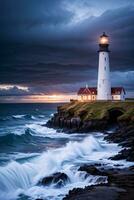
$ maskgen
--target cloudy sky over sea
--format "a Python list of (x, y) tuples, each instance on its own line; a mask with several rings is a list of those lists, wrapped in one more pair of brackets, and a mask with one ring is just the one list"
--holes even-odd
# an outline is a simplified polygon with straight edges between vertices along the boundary
[(134, 1), (132, 0), (82, 0), (29, 0), (0, 0), (0, 12), (2, 17), (0, 19), (0, 72), (0, 102), (34, 102), (55, 101), (64, 100), (76, 93), (78, 89), (86, 84), (90, 86), (96, 86), (97, 82), (98, 58), (98, 39), (104, 30), (110, 36), (110, 61), (112, 86), (122, 86), (126, 89), (128, 96), (134, 96), (133, 90), (134, 84), (134, 28)]

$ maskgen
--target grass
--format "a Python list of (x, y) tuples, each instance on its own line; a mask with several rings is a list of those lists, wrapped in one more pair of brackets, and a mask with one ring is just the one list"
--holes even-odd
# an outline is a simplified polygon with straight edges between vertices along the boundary
[(130, 120), (134, 121), (134, 102), (127, 101), (117, 102), (101, 102), (97, 101), (95, 102), (71, 102), (62, 106), (60, 106), (59, 110), (63, 112), (67, 116), (72, 116), (76, 117), (80, 116), (83, 120), (100, 119), (104, 119), (108, 117), (108, 111), (112, 109), (117, 109), (121, 110), (124, 114), (119, 117), (119, 120)]

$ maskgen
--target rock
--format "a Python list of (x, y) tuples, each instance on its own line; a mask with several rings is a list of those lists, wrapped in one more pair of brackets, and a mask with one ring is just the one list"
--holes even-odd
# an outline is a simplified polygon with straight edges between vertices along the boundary
[(99, 166), (99, 167), (103, 165), (100, 163), (95, 163), (94, 166)]
[(113, 183), (119, 186), (119, 187), (126, 188), (131, 188), (129, 187), (133, 188), (134, 184), (134, 173), (126, 172), (128, 173), (120, 173), (116, 174), (118, 173), (114, 174), (111, 174), (109, 177), (109, 183)]
[(69, 180), (68, 176), (64, 173), (58, 172), (59, 173), (55, 173), (47, 177), (44, 177), (40, 183), (44, 185), (49, 185), (53, 183), (58, 185), (56, 186), (63, 186), (68, 180), (69, 182)]
[(134, 171), (134, 166), (131, 166), (129, 167), (130, 171)]
[(103, 199), (109, 200), (113, 200), (117, 199), (118, 195), (118, 192), (120, 192), (123, 190), (118, 188), (113, 187), (109, 187), (102, 185), (100, 185), (95, 186), (86, 187), (83, 189), (77, 188), (79, 189), (73, 189), (73, 190), (69, 192), (69, 194), (64, 197), (63, 200), (105, 200)]
[(126, 159), (128, 161), (134, 161), (134, 125), (131, 125), (133, 124), (127, 126), (127, 125), (125, 126), (120, 124), (120, 127), (117, 129), (115, 133), (111, 133), (106, 136), (105, 139), (111, 142), (111, 141), (117, 143), (119, 143), (119, 145), (125, 148), (118, 153), (118, 154), (111, 158), (111, 159), (115, 160)]
[[(125, 168), (127, 169), (120, 169), (122, 170), (116, 169), (116, 171), (111, 171), (106, 169), (106, 173), (108, 174), (108, 183), (104, 184), (101, 184), (93, 186), (88, 186), (84, 188), (80, 188), (74, 189), (68, 192), (70, 193), (64, 197), (63, 200), (104, 200), (102, 199), (111, 200), (119, 199), (122, 200), (133, 200), (134, 194), (134, 189), (133, 191), (134, 185), (134, 172), (131, 170), (130, 172), (130, 168)], [(134, 167), (133, 165), (132, 170)]]
[(37, 200), (44, 200), (42, 199), (38, 199), (40, 198), (36, 199)]
[(81, 121), (80, 117), (74, 117), (72, 118), (71, 119), (71, 127), (74, 128), (78, 128), (79, 129), (81, 122)]
[(94, 175), (105, 176), (106, 174), (106, 173), (101, 171), (94, 166), (92, 165), (83, 165), (85, 166), (81, 166), (78, 170), (79, 171), (84, 171), (90, 174), (90, 175)]
[(93, 130), (97, 131), (96, 130), (104, 131), (106, 129), (107, 125), (107, 120), (86, 120), (81, 124), (80, 131), (83, 132), (89, 132)]
[(60, 119), (60, 128), (63, 128), (64, 126), (64, 118), (62, 116)]

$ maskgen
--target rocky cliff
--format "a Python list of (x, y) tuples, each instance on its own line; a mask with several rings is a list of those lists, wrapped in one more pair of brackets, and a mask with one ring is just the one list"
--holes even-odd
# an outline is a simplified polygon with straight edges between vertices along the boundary
[(95, 101), (97, 102), (71, 102), (57, 108), (57, 113), (55, 113), (53, 117), (48, 121), (47, 126), (52, 127), (63, 129), (70, 132), (76, 132), (74, 131), (81, 132), (88, 132), (92, 130), (104, 130), (109, 126), (112, 124), (117, 124), (120, 126), (125, 126), (134, 122), (134, 102), (124, 101), (126, 102), (110, 102), (112, 101), (106, 102), (101, 102)]

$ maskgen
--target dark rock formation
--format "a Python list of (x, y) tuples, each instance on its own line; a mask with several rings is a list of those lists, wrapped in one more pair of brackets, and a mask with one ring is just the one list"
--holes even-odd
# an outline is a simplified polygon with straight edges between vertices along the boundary
[(57, 114), (55, 115), (54, 116), (54, 117), (47, 122), (46, 126), (55, 128), (59, 128), (66, 132), (81, 132), (79, 133), (85, 132), (89, 132), (93, 130), (100, 130), (104, 131), (106, 128), (108, 124), (107, 125), (107, 120), (89, 120), (81, 121), (83, 120), (79, 117), (76, 117), (68, 118), (61, 116)]
[(134, 126), (132, 123), (131, 125), (125, 126), (124, 125), (119, 127), (114, 133), (109, 134), (104, 138), (107, 140), (111, 142), (120, 143), (118, 144), (122, 146), (123, 147), (125, 148), (119, 152), (119, 154), (111, 158), (111, 159), (115, 160), (126, 159), (128, 161), (134, 161)]
[(84, 171), (92, 175), (105, 176), (107, 175), (105, 172), (101, 171), (98, 169), (93, 165), (83, 165), (85, 166), (81, 166), (78, 170), (80, 171)]
[(59, 186), (59, 187), (64, 185), (68, 180), (69, 182), (69, 180), (68, 176), (64, 173), (63, 173), (57, 172), (59, 173), (55, 173), (50, 176), (46, 177), (43, 178), (40, 183), (43, 185), (49, 185), (53, 183), (57, 185), (55, 186)]
[(74, 189), (71, 191), (69, 193), (65, 198), (62, 199), (64, 200), (105, 200), (103, 199), (110, 200), (117, 200), (118, 194), (119, 192), (124, 191), (124, 190), (113, 186), (109, 187), (105, 185), (99, 185), (95, 186), (87, 187), (83, 189), (80, 188)]
[[(108, 182), (107, 184), (103, 184), (92, 186), (88, 186), (83, 189), (81, 188), (74, 188), (73, 190), (69, 191), (69, 194), (62, 200), (105, 200), (103, 199), (110, 200), (133, 200), (134, 194), (134, 189), (133, 191), (134, 183), (134, 167), (131, 167), (127, 169), (120, 169), (108, 170), (104, 169), (103, 173), (108, 175)], [(98, 171), (95, 170), (94, 173), (96, 172), (96, 176), (98, 173)]]

